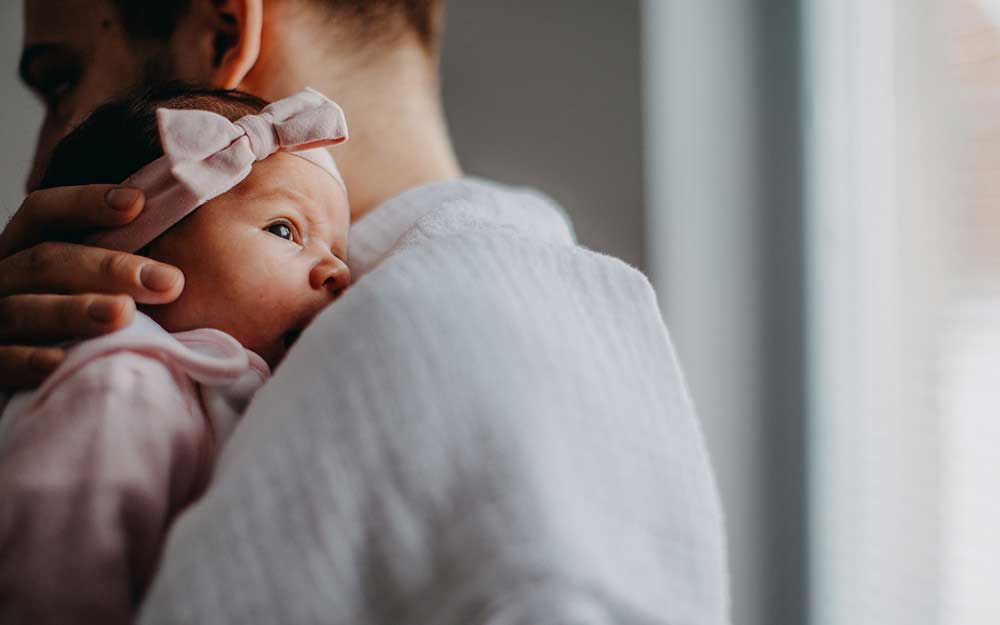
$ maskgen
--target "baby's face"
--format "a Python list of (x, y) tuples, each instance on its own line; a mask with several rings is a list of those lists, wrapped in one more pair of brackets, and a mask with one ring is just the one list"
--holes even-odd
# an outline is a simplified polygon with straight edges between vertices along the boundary
[(333, 300), (350, 282), (347, 260), (347, 234), (351, 217), (346, 192), (335, 180), (313, 163), (289, 154), (278, 153), (255, 164), (249, 176), (235, 188), (202, 206), (151, 244), (149, 256), (179, 267), (185, 274), (185, 287), (179, 299), (168, 305), (147, 307), (143, 310), (171, 332), (206, 327), (223, 330), (275, 366), (310, 319)]

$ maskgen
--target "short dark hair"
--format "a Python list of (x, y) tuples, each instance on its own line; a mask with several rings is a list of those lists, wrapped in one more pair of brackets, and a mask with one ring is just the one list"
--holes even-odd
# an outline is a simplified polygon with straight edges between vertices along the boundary
[(245, 115), (257, 113), (268, 104), (265, 100), (241, 91), (216, 89), (178, 82), (170, 82), (151, 87), (101, 105), (55, 146), (39, 188), (92, 184), (118, 184), (147, 164), (164, 155), (159, 137), (156, 114), (157, 108), (196, 109), (214, 112), (234, 121)]
[(444, 0), (313, 0), (325, 5), (332, 15), (339, 17), (353, 18), (360, 27), (360, 36), (377, 41), (393, 40), (408, 30), (415, 34), (423, 47), (428, 50), (436, 50), (442, 29), (441, 18)]
[[(361, 30), (361, 35), (368, 39), (381, 40), (397, 38), (408, 30), (413, 32), (426, 50), (435, 50), (441, 33), (441, 8), (445, 0), (311, 0), (327, 9), (333, 15), (355, 20)], [(190, 7), (190, 0), (114, 0), (127, 35), (135, 41), (160, 41), (168, 39), (174, 32), (180, 18), (186, 14)]]

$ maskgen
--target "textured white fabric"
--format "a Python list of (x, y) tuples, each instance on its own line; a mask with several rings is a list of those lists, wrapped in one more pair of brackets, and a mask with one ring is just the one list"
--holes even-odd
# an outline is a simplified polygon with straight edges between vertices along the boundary
[(540, 195), (462, 179), (413, 189), (385, 203), (359, 222), (352, 231), (352, 272), (361, 279), (308, 328), (270, 383), (258, 393), (220, 458), (214, 483), (204, 498), (175, 523), (161, 568), (141, 613), (141, 624), (408, 624), (471, 625), (728, 624), (728, 592), (720, 508), (702, 437), (652, 291), (645, 277), (621, 262), (577, 247), (561, 211)]

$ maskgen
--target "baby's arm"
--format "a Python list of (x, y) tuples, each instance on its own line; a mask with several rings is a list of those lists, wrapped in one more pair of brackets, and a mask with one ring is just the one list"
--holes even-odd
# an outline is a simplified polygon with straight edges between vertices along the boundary
[(194, 385), (187, 377), (156, 358), (122, 351), (92, 360), (67, 376), (16, 420), (0, 456), (0, 623), (129, 622), (155, 566), (165, 530), (173, 515), (196, 496), (207, 475), (211, 452), (211, 431), (198, 402)]

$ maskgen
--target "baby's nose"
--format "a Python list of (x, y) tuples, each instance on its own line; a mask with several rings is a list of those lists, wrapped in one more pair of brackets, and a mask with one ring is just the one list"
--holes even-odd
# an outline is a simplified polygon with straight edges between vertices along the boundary
[(317, 264), (310, 273), (310, 284), (313, 289), (324, 289), (335, 295), (338, 294), (349, 286), (351, 278), (350, 271), (345, 263), (335, 256), (330, 256)]

